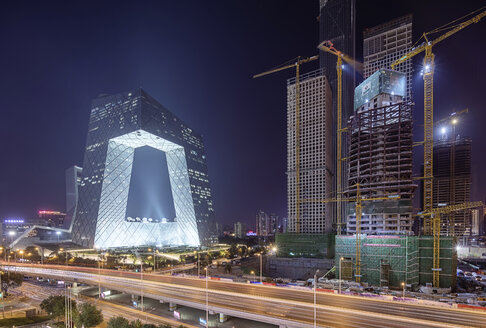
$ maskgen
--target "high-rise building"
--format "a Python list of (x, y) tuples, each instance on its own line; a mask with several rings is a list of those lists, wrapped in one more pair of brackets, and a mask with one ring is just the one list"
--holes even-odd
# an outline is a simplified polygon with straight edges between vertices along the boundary
[(77, 166), (72, 166), (66, 170), (66, 218), (63, 226), (67, 229), (71, 229), (72, 218), (75, 212), (79, 197), (79, 187), (81, 183), (82, 173), (82, 168)]
[(57, 228), (60, 228), (64, 227), (65, 220), (66, 214), (59, 211), (49, 210), (39, 210), (38, 213), (39, 222), (37, 223), (40, 225)]
[[(356, 19), (356, 7), (355, 0), (319, 0), (319, 41), (331, 41), (336, 49), (354, 58), (356, 57), (355, 43)], [(319, 52), (319, 59), (320, 67), (326, 76), (332, 92), (332, 125), (330, 132), (332, 136), (332, 153), (331, 158), (337, 159), (337, 138), (333, 137), (337, 135), (337, 85), (336, 56), (320, 51)], [(343, 127), (353, 112), (353, 96), (356, 83), (356, 75), (353, 67), (344, 63), (344, 67), (342, 77), (342, 117)], [(337, 162), (335, 159), (332, 163), (328, 163), (327, 167), (332, 173), (332, 196), (336, 198), (337, 186)], [(328, 207), (330, 217), (329, 221), (335, 222), (336, 208), (335, 204), (330, 203), (325, 207)], [(341, 172), (342, 190), (344, 190), (347, 182), (347, 172), (342, 162)], [(347, 152), (347, 145), (343, 140), (342, 145), (343, 158)]]
[[(433, 183), (433, 206), (435, 207), (459, 204), (470, 201), (471, 183), (471, 139), (465, 138), (456, 138), (455, 140), (441, 139), (435, 142), (433, 150), (433, 174), (434, 178)], [(445, 215), (441, 215), (441, 234), (453, 234), (458, 236), (471, 235), (471, 213), (468, 209), (464, 211), (457, 211), (449, 216)]]
[(471, 210), (471, 236), (479, 236), (480, 234), (480, 228), (481, 222), (480, 218), (482, 215), (480, 214), (482, 214), (480, 209), (475, 209)]
[(272, 236), (277, 232), (278, 220), (278, 216), (274, 214), (268, 214), (261, 210), (256, 214), (256, 235), (261, 237)]
[[(187, 245), (192, 246), (209, 245), (216, 242), (213, 204), (202, 137), (143, 90), (138, 89), (131, 92), (99, 97), (92, 102), (88, 134), (78, 201), (72, 229), (72, 242), (83, 247), (110, 247), (148, 245)], [(175, 217), (145, 217), (144, 213), (127, 215), (127, 206), (132, 183), (132, 166), (134, 162), (135, 150), (145, 145), (163, 153), (166, 161), (167, 171)], [(156, 199), (150, 202), (151, 206), (163, 207), (162, 200)]]
[[(322, 69), (300, 75), (300, 112), (299, 119), (300, 123), (299, 172), (299, 199), (297, 199), (297, 176), (296, 121), (296, 91), (295, 78), (289, 79), (287, 85), (287, 176), (288, 208), (288, 231), (294, 233), (322, 233), (331, 232), (333, 228), (330, 207), (325, 203), (311, 200), (318, 200), (330, 197), (332, 182), (331, 167), (333, 163), (332, 142), (333, 138), (332, 129), (332, 98), (330, 86)], [(297, 218), (297, 206), (299, 206), (299, 215)]]
[[(412, 44), (412, 15), (410, 14), (395, 19), (380, 25), (371, 28), (365, 29), (363, 34), (364, 38), (363, 50), (364, 54), (364, 78), (367, 78), (380, 69), (389, 68), (392, 63), (410, 51)], [(406, 93), (404, 97), (405, 101), (411, 100), (411, 93), (413, 66), (412, 60), (408, 60), (397, 66), (396, 70), (406, 74)]]
[(242, 239), (246, 237), (246, 226), (244, 223), (237, 221), (234, 225), (234, 233), (236, 238), (238, 238)]
[[(412, 180), (412, 103), (402, 101), (406, 94), (406, 77), (404, 73), (382, 69), (373, 74), (356, 88), (354, 97), (355, 111), (348, 124), (349, 147), (348, 162), (348, 185), (347, 196), (354, 199), (357, 195), (357, 184), (359, 184), (362, 198), (372, 198), (399, 195), (400, 199), (369, 201), (363, 202), (361, 225), (362, 233), (372, 234), (411, 233), (413, 222), (412, 196), (416, 187)], [(348, 203), (347, 224), (347, 233), (356, 233), (356, 215), (354, 203)]]

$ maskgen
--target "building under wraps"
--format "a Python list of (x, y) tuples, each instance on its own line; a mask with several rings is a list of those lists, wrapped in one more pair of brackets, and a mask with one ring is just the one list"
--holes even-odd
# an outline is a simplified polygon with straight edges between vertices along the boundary
[[(360, 243), (361, 255), (361, 281), (376, 286), (400, 287), (402, 282), (412, 286), (425, 285), (432, 282), (433, 250), (433, 236), (369, 235), (362, 235)], [(456, 288), (456, 272), (457, 264), (456, 241), (454, 237), (442, 236), (440, 240), (440, 287), (447, 288)], [(337, 271), (342, 264), (342, 277), (346, 280), (354, 280), (356, 252), (356, 235), (352, 236), (336, 236), (335, 253)]]
[[(402, 101), (406, 93), (406, 79), (404, 73), (383, 69), (376, 72), (358, 86), (355, 91), (355, 112), (348, 122), (348, 188), (346, 192), (348, 198), (355, 198), (357, 194), (357, 184), (359, 184), (362, 198), (385, 197), (391, 195), (399, 195), (401, 199), (395, 199), (363, 202), (361, 232), (369, 234), (385, 234), (410, 233), (413, 225), (412, 200), (413, 193), (416, 187), (412, 181), (412, 103)], [(354, 203), (348, 203), (347, 220), (347, 233), (356, 233), (356, 216)]]

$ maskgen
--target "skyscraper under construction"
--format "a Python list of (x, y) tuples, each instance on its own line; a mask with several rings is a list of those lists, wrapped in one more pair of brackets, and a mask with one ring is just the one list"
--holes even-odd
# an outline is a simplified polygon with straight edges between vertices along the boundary
[[(336, 49), (353, 58), (356, 57), (355, 41), (356, 37), (356, 4), (355, 0), (319, 0), (319, 42), (326, 41), (331, 41)], [(327, 78), (332, 92), (332, 124), (331, 129), (332, 136), (337, 136), (337, 122), (338, 118), (337, 111), (337, 82), (336, 57), (320, 51), (319, 61), (320, 66)], [(354, 68), (350, 65), (344, 65), (342, 77), (342, 123), (346, 122), (353, 113), (353, 95), (356, 81)], [(337, 160), (327, 167), (331, 173), (332, 185), (331, 194), (332, 198), (337, 196)], [(333, 138), (332, 143), (332, 147), (328, 149), (334, 159), (338, 159), (337, 152), (337, 138)], [(336, 204), (328, 203), (329, 213), (333, 222), (336, 222)], [(344, 188), (346, 180), (346, 170), (342, 161), (341, 168), (341, 180)], [(347, 151), (345, 142), (343, 143), (341, 156), (344, 157)], [(342, 211), (342, 217), (345, 211)]]
[[(399, 195), (401, 199), (395, 199), (364, 202), (362, 211), (361, 232), (371, 234), (410, 233), (413, 224), (412, 207), (412, 198), (415, 187), (412, 181), (412, 103), (403, 101), (406, 94), (406, 77), (404, 73), (382, 69), (375, 72), (355, 89), (355, 112), (348, 124), (348, 185), (347, 196), (353, 198), (357, 197), (357, 184), (359, 184), (362, 198), (373, 198), (394, 195)], [(347, 226), (348, 233), (356, 233), (356, 214), (353, 202), (348, 205)]]

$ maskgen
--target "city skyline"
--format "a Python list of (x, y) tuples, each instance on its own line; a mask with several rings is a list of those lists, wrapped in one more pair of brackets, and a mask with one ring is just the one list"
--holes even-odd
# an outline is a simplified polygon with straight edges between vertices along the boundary
[[(299, 55), (308, 56), (316, 54), (319, 35), (317, 1), (296, 6), (289, 2), (260, 3), (255, 1), (243, 4), (217, 2), (208, 5), (148, 4), (132, 7), (121, 5), (111, 12), (108, 4), (92, 7), (58, 5), (55, 11), (33, 6), (18, 17), (9, 17), (7, 13), (19, 4), (12, 4), (0, 14), (5, 25), (2, 33), (10, 46), (0, 56), (5, 78), (1, 83), (5, 94), (3, 108), (9, 112), (5, 119), (6, 127), (1, 133), (4, 140), (16, 140), (2, 145), (3, 168), (0, 178), (0, 217), (28, 217), (43, 208), (65, 211), (64, 171), (73, 165), (81, 166), (91, 99), (102, 93), (117, 93), (142, 86), (183, 120), (203, 134), (206, 147), (217, 221), (228, 224), (233, 217), (250, 224), (259, 208), (286, 217), (286, 81), (293, 73), (283, 73), (266, 79), (252, 80), (251, 75), (268, 69)], [(484, 134), (477, 122), (483, 122), (486, 118), (480, 102), (481, 81), (486, 72), (480, 61), (481, 48), (474, 52), (461, 51), (461, 46), (481, 36), (485, 24), (479, 24), (439, 46), (436, 51), (436, 118), (443, 118), (453, 111), (469, 106), (470, 112), (465, 118), (465, 125), (457, 128), (473, 139), (473, 173), (472, 200), (484, 200), (486, 176), (480, 169), (482, 161), (486, 160), (480, 140), (484, 139)], [(480, 1), (465, 4), (459, 13), (453, 6), (442, 4), (441, 16), (427, 17), (435, 4), (401, 4), (387, 10), (386, 16), (357, 3), (356, 55), (362, 59), (362, 33), (364, 28), (376, 26), (394, 18), (414, 12), (414, 43), (422, 31), (429, 30), (480, 7)], [(421, 78), (417, 69), (414, 73), (415, 111), (414, 141), (421, 141), (422, 91)], [(414, 175), (419, 176), (420, 149), (414, 159)], [(295, 17), (298, 28), (291, 24), (281, 26)], [(200, 50), (209, 39), (214, 46)], [(228, 53), (235, 54), (226, 61), (221, 58)], [(310, 64), (303, 71), (308, 72), (317, 67)], [(167, 30), (164, 22), (170, 22), (171, 29)], [(189, 91), (191, 96), (180, 96)], [(386, 2), (374, 1), (379, 5)]]

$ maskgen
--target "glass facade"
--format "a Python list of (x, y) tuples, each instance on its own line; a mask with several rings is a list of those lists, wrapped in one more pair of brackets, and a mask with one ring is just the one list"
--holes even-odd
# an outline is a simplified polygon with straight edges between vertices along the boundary
[[(211, 192), (207, 170), (202, 137), (194, 131), (140, 88), (135, 91), (97, 98), (93, 100), (81, 181), (79, 188), (79, 201), (76, 210), (72, 232), (72, 242), (83, 247), (96, 247), (101, 248), (148, 245), (184, 245), (193, 246), (208, 245), (217, 242), (214, 232), (214, 212)], [(161, 218), (128, 217), (126, 213), (135, 148), (146, 146), (165, 152), (172, 195), (176, 217), (171, 221)]]
[[(355, 0), (319, 0), (319, 42), (330, 40), (333, 43), (336, 49), (356, 59), (355, 41), (356, 9)], [(329, 137), (332, 138), (332, 158), (337, 159), (337, 121), (338, 117), (337, 112), (337, 73), (336, 69), (337, 57), (319, 50), (320, 69), (323, 69), (332, 90), (332, 129)], [(344, 63), (344, 68), (342, 74), (342, 129), (345, 123), (353, 113), (353, 99), (355, 84), (355, 72), (353, 67)], [(337, 160), (334, 163), (327, 166), (332, 172), (332, 191), (337, 191)], [(330, 208), (331, 221), (336, 222), (336, 204), (331, 203), (326, 206)], [(341, 163), (341, 180), (343, 183), (343, 191), (346, 187), (347, 176), (345, 167)], [(344, 141), (342, 144), (342, 157), (346, 157), (347, 149), (347, 145)], [(342, 206), (342, 218), (346, 214)]]

